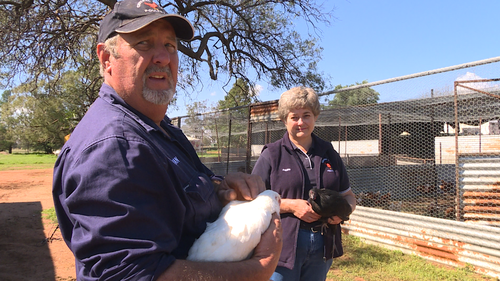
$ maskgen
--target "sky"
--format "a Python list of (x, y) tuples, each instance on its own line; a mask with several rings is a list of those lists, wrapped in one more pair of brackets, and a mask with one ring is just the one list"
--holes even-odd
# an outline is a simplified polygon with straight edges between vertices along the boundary
[[(320, 25), (321, 35), (319, 45), (323, 47), (322, 59), (319, 64), (319, 70), (330, 77), (330, 85), (349, 85), (366, 80), (372, 82), (491, 58), (500, 56), (500, 0), (335, 0), (321, 1), (317, 3), (326, 3), (325, 7), (334, 8), (330, 26)], [(223, 84), (215, 82), (206, 82), (211, 85), (207, 85), (202, 92), (191, 95), (194, 100), (213, 103), (224, 98), (225, 93), (222, 89)], [(285, 89), (274, 90), (264, 83), (260, 83), (261, 90), (259, 97), (261, 101), (276, 100)], [(170, 117), (182, 116), (186, 114), (184, 103), (193, 102), (178, 96), (178, 109), (169, 109), (168, 113)], [(304, 24), (297, 23), (297, 30), (302, 33), (306, 31)]]
[[(318, 3), (322, 3), (327, 11), (333, 10), (330, 25), (319, 24), (320, 35), (318, 44), (323, 48), (322, 57), (317, 68), (328, 77), (328, 83), (333, 86), (324, 90), (328, 91), (340, 84), (344, 86), (364, 81), (373, 82), (496, 57), (500, 57), (500, 0), (316, 0), (311, 1)], [(170, 117), (186, 116), (186, 104), (190, 104), (194, 101), (202, 101), (209, 106), (215, 105), (217, 101), (224, 99), (225, 91), (230, 89), (233, 81), (228, 85), (224, 85), (224, 81), (212, 81), (207, 75), (203, 80), (204, 88), (191, 93), (187, 99), (182, 92), (178, 93), (177, 107), (171, 106), (167, 112)], [(262, 81), (258, 81), (260, 101), (277, 100), (284, 89), (274, 89)], [(305, 35), (308, 30), (302, 21), (297, 21), (295, 28), (300, 33)], [(500, 63), (496, 63), (488, 78), (497, 73), (500, 78)], [(393, 101), (395, 97), (388, 95), (381, 95), (379, 102)], [(406, 97), (396, 97), (400, 100)]]

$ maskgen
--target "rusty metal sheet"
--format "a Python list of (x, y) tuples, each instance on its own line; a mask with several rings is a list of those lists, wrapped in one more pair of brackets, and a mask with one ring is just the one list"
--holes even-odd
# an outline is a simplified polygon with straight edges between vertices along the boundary
[(463, 154), (459, 155), (459, 183), (460, 189), (460, 205), (463, 211), (463, 221), (488, 225), (500, 225), (500, 191), (499, 187), (500, 179), (500, 155), (497, 153), (477, 153), (473, 154)]
[(354, 213), (350, 215), (351, 220), (345, 223), (343, 227), (344, 233), (357, 236), (366, 242), (374, 244), (409, 254), (414, 254), (433, 261), (452, 266), (459, 267), (470, 265), (476, 272), (494, 277), (500, 278), (500, 228), (492, 226), (448, 220), (366, 207), (358, 206)]

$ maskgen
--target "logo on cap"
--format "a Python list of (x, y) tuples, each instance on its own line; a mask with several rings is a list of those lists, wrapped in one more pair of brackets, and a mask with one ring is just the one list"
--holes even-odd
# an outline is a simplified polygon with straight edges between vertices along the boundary
[(142, 0), (137, 3), (137, 8), (140, 8), (142, 4), (146, 5), (155, 10), (158, 10), (159, 5), (154, 2), (149, 0)]
[(159, 6), (155, 3), (152, 3), (144, 2), (144, 4), (154, 9), (155, 9)]

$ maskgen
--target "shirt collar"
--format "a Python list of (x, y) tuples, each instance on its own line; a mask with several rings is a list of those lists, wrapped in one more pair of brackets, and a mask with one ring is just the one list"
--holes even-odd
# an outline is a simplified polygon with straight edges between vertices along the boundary
[[(314, 151), (315, 141), (314, 137), (313, 136), (311, 146), (307, 152), (308, 154)], [(288, 141), (291, 148), (296, 151), (296, 150), (300, 150), (301, 151), (288, 137)]]

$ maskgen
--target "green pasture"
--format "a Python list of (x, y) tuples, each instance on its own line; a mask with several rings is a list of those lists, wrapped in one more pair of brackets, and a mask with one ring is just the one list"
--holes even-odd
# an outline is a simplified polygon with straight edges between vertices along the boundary
[(41, 169), (52, 168), (56, 160), (57, 156), (53, 154), (31, 153), (24, 153), (16, 152), (9, 154), (4, 152), (0, 152), (0, 171), (5, 170), (10, 170), (33, 169)]

